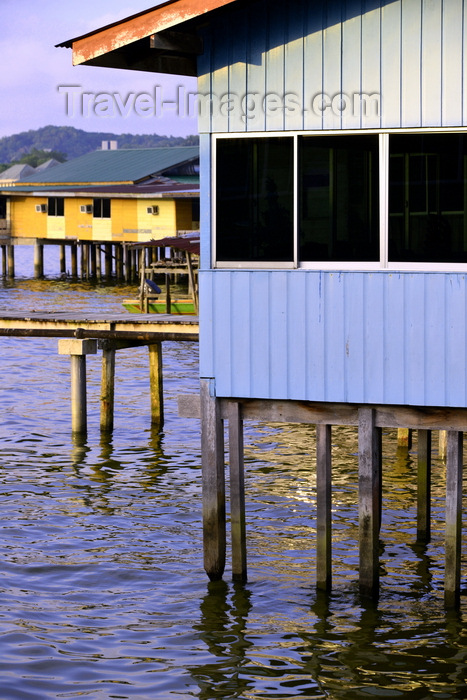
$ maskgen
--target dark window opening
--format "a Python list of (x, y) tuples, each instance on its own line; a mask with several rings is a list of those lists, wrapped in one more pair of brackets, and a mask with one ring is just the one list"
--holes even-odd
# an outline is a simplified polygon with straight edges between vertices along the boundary
[(467, 223), (465, 215), (465, 204), (467, 139), (461, 134), (416, 134), (412, 135), (389, 135), (390, 164), (389, 170), (389, 260), (400, 262), (467, 262)]
[(379, 177), (378, 136), (339, 136), (335, 137), (304, 137), (299, 139), (299, 258), (303, 261), (378, 261), (380, 256), (379, 237)]
[(217, 261), (272, 262), (293, 262), (293, 139), (289, 137), (260, 137), (217, 140), (216, 239)]
[(93, 218), (111, 218), (111, 200), (108, 198), (97, 198), (93, 200)]
[(64, 216), (64, 197), (48, 197), (48, 203), (47, 210), (48, 216)]

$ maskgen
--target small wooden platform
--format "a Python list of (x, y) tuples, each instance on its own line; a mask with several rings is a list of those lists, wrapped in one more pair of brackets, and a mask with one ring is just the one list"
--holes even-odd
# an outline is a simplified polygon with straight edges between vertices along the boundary
[(114, 391), (115, 355), (117, 350), (147, 345), (149, 353), (150, 395), (151, 405), (151, 425), (162, 429), (164, 419), (162, 365), (162, 341), (199, 341), (198, 317), (164, 314), (141, 314), (92, 312), (76, 310), (34, 310), (27, 313), (0, 311), (0, 337), (13, 337), (20, 338), (41, 337), (58, 338), (58, 354), (69, 355), (71, 366), (71, 413), (73, 433), (85, 433), (87, 428), (86, 373), (86, 355), (96, 354), (98, 349), (102, 350), (101, 413), (101, 430), (108, 433), (113, 429), (114, 415)]
[(131, 314), (124, 312), (113, 312), (109, 313), (74, 310), (67, 311), (59, 310), (35, 310), (22, 313), (15, 311), (0, 311), (0, 336), (33, 337), (58, 337), (101, 338), (147, 342), (156, 342), (166, 340), (190, 340), (197, 341), (199, 337), (199, 325), (197, 316), (187, 316), (164, 314)]

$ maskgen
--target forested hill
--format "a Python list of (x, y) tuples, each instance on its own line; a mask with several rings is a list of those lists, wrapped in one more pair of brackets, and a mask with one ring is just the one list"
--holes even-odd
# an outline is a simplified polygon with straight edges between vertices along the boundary
[(0, 138), (0, 163), (10, 163), (19, 159), (33, 149), (58, 151), (66, 155), (69, 160), (100, 148), (102, 140), (117, 140), (119, 148), (135, 148), (197, 145), (199, 136), (195, 135), (185, 137), (170, 137), (153, 134), (148, 135), (116, 134), (105, 132), (89, 132), (71, 127), (63, 127), (50, 125), (36, 130), (30, 130), (6, 137)]

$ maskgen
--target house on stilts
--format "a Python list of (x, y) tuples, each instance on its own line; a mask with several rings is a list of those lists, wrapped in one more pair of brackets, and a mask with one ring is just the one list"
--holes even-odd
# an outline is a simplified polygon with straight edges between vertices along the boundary
[(331, 425), (343, 424), (359, 426), (360, 589), (367, 594), (378, 590), (378, 536), (381, 513), (381, 428), (418, 429), (420, 489), (426, 504), (419, 509), (417, 526), (420, 538), (429, 532), (429, 474), (431, 430), (447, 430), (445, 602), (450, 607), (458, 604), (461, 578), (462, 441), (467, 425), (467, 90), (466, 3), (462, 0), (311, 0), (171, 0), (153, 8), (60, 45), (72, 48), (74, 63), (197, 76), (201, 159), (200, 402), (184, 402), (184, 412), (201, 415), (202, 433), (205, 568), (211, 579), (222, 577), (225, 559), (225, 503), (223, 421), (228, 420), (233, 576), (246, 577), (242, 424), (247, 419), (312, 423), (317, 425), (317, 585), (325, 589), (331, 585)]

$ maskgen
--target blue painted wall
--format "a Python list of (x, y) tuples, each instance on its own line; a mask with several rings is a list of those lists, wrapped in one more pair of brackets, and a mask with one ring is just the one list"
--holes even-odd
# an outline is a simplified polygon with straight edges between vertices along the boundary
[(240, 111), (214, 112), (201, 118), (201, 194), (202, 270), (200, 274), (201, 377), (213, 379), (217, 396), (463, 407), (467, 405), (467, 363), (466, 280), (464, 274), (409, 272), (330, 272), (303, 270), (211, 270), (211, 133), (222, 132), (381, 128), (460, 126), (466, 123), (465, 95), (466, 17), (463, 0), (383, 0), (291, 2), (262, 1), (248, 5), (234, 3), (212, 20), (205, 33), (205, 53), (200, 59), (199, 91), (216, 96), (295, 92), (305, 106), (316, 93), (333, 94), (360, 91), (381, 94), (381, 109), (378, 115), (336, 117), (330, 110), (318, 116), (311, 111), (264, 113), (260, 110), (246, 121)]
[[(288, 0), (260, 0), (250, 4), (234, 3), (223, 10), (204, 31), (205, 52), (199, 61), (199, 92), (212, 94), (218, 99), (227, 93), (233, 96), (257, 95), (258, 106), (245, 120), (240, 109), (214, 110), (212, 115), (200, 119), (200, 132), (224, 132), (369, 128), (394, 128), (420, 126), (459, 126), (467, 124), (466, 103), (466, 14), (463, 0)], [(336, 115), (331, 108), (317, 113), (311, 106), (315, 95), (324, 94), (331, 98), (337, 94), (351, 96), (357, 93), (380, 94), (380, 113), (361, 114), (348, 110)], [(263, 111), (258, 105), (265, 94), (295, 95), (301, 109)]]
[(424, 273), (277, 271), (216, 271), (202, 271), (202, 293), (201, 376), (215, 378), (216, 395), (226, 397), (249, 397), (298, 400), (401, 404), (439, 406), (467, 406), (467, 371), (466, 276), (462, 274)]

